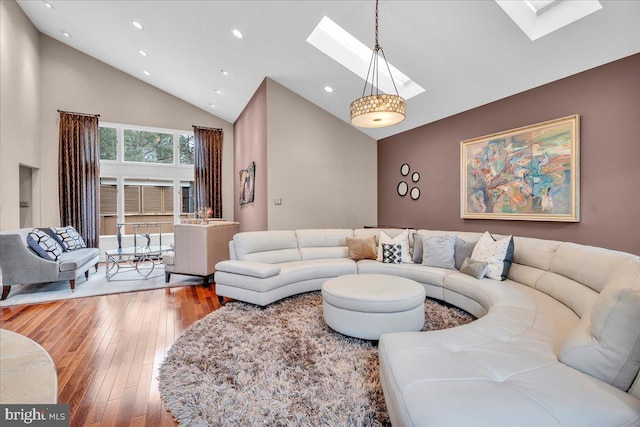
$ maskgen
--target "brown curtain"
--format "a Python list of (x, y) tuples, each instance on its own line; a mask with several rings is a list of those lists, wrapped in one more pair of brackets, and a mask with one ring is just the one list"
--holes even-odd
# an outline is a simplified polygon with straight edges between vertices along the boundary
[(99, 188), (100, 182), (99, 163), (99, 137), (98, 116), (65, 112), (60, 111), (59, 154), (59, 175), (58, 184), (59, 190), (60, 220), (62, 226), (72, 225), (83, 238), (88, 247), (98, 248), (99, 243), (100, 199)]
[(222, 129), (216, 129), (193, 126), (195, 139), (195, 190), (196, 210), (199, 207), (211, 207), (213, 212), (213, 217), (218, 218), (222, 218), (221, 172), (222, 162), (223, 133)]

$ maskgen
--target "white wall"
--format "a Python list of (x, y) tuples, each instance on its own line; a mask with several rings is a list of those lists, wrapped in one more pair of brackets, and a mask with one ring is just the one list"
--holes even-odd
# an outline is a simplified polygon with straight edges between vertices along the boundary
[[(331, 228), (360, 228), (365, 225), (377, 225), (377, 145), (376, 141), (272, 80), (267, 79), (267, 146), (268, 168), (268, 229)], [(274, 204), (274, 198), (282, 198), (282, 206)]]
[[(19, 165), (24, 165), (37, 168), (40, 164), (39, 144), (40, 134), (39, 130), (40, 76), (39, 43), (38, 32), (14, 1), (0, 1), (0, 178), (0, 230), (14, 229), (20, 227), (19, 190), (20, 186), (19, 175)], [(32, 209), (34, 213), (33, 220), (35, 224), (39, 223), (39, 207), (36, 201)], [(39, 182), (35, 182), (34, 199), (37, 199), (39, 192)], [(34, 179), (38, 180), (38, 174), (34, 174)]]

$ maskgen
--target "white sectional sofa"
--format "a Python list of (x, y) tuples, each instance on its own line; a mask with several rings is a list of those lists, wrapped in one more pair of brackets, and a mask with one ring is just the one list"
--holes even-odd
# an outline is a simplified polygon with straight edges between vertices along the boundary
[[(265, 306), (287, 296), (320, 289), (325, 280), (345, 274), (364, 273), (387, 274), (410, 278), (422, 284), (428, 296), (453, 304), (480, 318), (470, 324), (441, 331), (384, 334), (379, 341), (381, 383), (392, 422), (395, 426), (442, 425), (461, 426), (640, 426), (640, 258), (634, 255), (570, 243), (519, 237), (514, 237), (514, 259), (507, 280), (476, 279), (455, 270), (412, 264), (385, 264), (372, 260), (355, 261), (348, 259), (347, 236), (379, 235), (377, 228), (351, 230), (305, 230), (238, 233), (230, 244), (230, 260), (217, 264), (215, 278), (218, 295)], [(466, 241), (479, 240), (481, 233), (418, 230), (422, 236), (453, 234)], [(392, 237), (403, 231), (384, 229)]]

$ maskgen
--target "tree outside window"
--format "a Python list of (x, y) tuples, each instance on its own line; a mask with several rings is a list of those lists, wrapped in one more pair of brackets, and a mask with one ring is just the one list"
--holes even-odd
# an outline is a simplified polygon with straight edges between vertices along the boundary
[(179, 142), (180, 164), (194, 164), (195, 152), (194, 135), (182, 134), (179, 137)]
[(100, 160), (117, 160), (117, 132), (115, 128), (101, 127), (99, 128), (100, 150)]
[(173, 164), (173, 135), (165, 133), (124, 129), (124, 161)]

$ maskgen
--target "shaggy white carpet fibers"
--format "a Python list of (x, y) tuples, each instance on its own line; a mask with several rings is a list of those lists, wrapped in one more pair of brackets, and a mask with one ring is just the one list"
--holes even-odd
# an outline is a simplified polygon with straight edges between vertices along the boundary
[[(376, 343), (344, 336), (331, 330), (324, 322), (322, 314), (322, 299), (319, 291), (289, 298), (262, 308), (247, 303), (233, 302), (191, 325), (173, 345), (160, 369), (159, 384), (161, 395), (167, 407), (182, 426), (252, 426), (256, 425), (317, 426), (382, 426), (390, 424), (379, 379), (379, 367)], [(475, 318), (464, 311), (428, 299), (425, 303), (427, 319), (424, 330), (448, 328), (469, 322)]]

